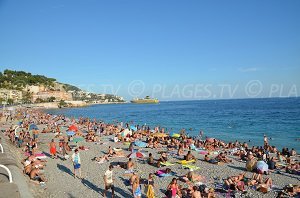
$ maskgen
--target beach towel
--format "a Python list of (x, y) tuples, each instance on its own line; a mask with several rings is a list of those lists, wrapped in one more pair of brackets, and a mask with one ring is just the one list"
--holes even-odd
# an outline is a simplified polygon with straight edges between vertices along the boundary
[(194, 163), (195, 161), (196, 160), (191, 160), (189, 161), (185, 160), (181, 160), (177, 162), (183, 165), (185, 165), (190, 163)]
[(158, 170), (156, 173), (157, 176), (160, 177), (164, 177), (173, 176), (176, 174), (174, 172), (166, 173), (165, 170)]
[(146, 192), (147, 198), (155, 198), (153, 186), (152, 185), (148, 185), (147, 194)]
[(201, 168), (193, 165), (182, 165), (183, 168), (187, 168), (191, 170), (192, 171), (200, 169)]
[(209, 153), (205, 150), (200, 150), (199, 154), (203, 155), (207, 155)]
[(176, 164), (173, 164), (167, 161), (167, 162), (164, 163), (164, 162), (159, 163), (164, 166), (172, 166)]
[(39, 153), (35, 154), (35, 157), (38, 159), (45, 159), (48, 157), (44, 154), (42, 153)]

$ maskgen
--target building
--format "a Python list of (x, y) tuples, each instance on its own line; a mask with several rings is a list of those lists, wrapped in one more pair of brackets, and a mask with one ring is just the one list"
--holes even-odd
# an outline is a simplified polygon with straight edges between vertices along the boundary
[(32, 102), (35, 102), (38, 98), (42, 100), (46, 100), (52, 97), (56, 97), (55, 98), (56, 101), (63, 100), (73, 100), (72, 95), (73, 94), (63, 91), (42, 91), (40, 92), (39, 92), (35, 94), (33, 94), (32, 98)]
[(22, 98), (22, 91), (16, 90), (0, 89), (0, 98), (2, 98), (4, 100), (12, 99), (14, 103), (18, 103), (21, 102)]

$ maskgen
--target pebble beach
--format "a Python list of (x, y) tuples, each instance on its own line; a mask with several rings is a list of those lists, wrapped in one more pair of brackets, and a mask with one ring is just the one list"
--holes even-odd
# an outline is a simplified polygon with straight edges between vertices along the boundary
[[(59, 140), (54, 133), (40, 133), (38, 139), (38, 150), (45, 154), (47, 162), (44, 168), (44, 174), (47, 180), (45, 184), (37, 185), (32, 183), (29, 178), (25, 176), (34, 197), (63, 197), (67, 198), (74, 197), (102, 197), (104, 186), (103, 176), (109, 165), (128, 161), (127, 156), (131, 153), (128, 150), (128, 145), (121, 142), (113, 142), (114, 136), (101, 136), (99, 142), (88, 142), (84, 141), (76, 143), (70, 143), (73, 149), (79, 146), (83, 146), (89, 150), (80, 150), (81, 161), (82, 179), (74, 178), (73, 171), (73, 165), (70, 159), (64, 160), (62, 156), (58, 155), (58, 159), (51, 159), (49, 152), (49, 143), (53, 138), (57, 144)], [(231, 176), (246, 172), (246, 177), (250, 178), (252, 173), (246, 171), (244, 162), (239, 161), (235, 156), (229, 155), (228, 157), (233, 162), (216, 165), (203, 161), (204, 156), (196, 151), (191, 151), (197, 160), (194, 165), (200, 168), (194, 172), (206, 178), (204, 183), (208, 188), (215, 188), (219, 185), (224, 183), (223, 180)], [(292, 184), (300, 184), (300, 175), (293, 175), (280, 171), (263, 177), (270, 177), (273, 181), (274, 185), (269, 193), (264, 194), (255, 190), (250, 188), (246, 189), (246, 193), (236, 193), (235, 197), (268, 197), (272, 198), (277, 196), (277, 192), (287, 185)], [(168, 161), (175, 165), (167, 166), (174, 172), (174, 176), (162, 177), (154, 177), (155, 185), (155, 197), (165, 197), (164, 193), (168, 185), (174, 177), (178, 178), (190, 172), (180, 164), (176, 162), (180, 161), (177, 156), (168, 155)], [(119, 167), (115, 166), (113, 170), (114, 173), (115, 197), (132, 197), (132, 188), (128, 181), (129, 177), (125, 176), (125, 170)], [(133, 160), (136, 165), (135, 170), (140, 177), (142, 181), (148, 177), (149, 173), (154, 173), (159, 170), (167, 167), (158, 168), (147, 164), (146, 159), (133, 158)], [(107, 162), (100, 164), (91, 160), (95, 157), (103, 156), (107, 152), (109, 145), (113, 148), (119, 148), (123, 150), (125, 157), (113, 157)], [(147, 155), (152, 152), (154, 159), (160, 158), (159, 152), (163, 151), (168, 152), (167, 148), (163, 146), (162, 148), (153, 149), (134, 147)], [(4, 122), (2, 118), (1, 130), (6, 130), (16, 121)], [(71, 123), (65, 123), (60, 126), (62, 136), (66, 136), (66, 132)], [(20, 149), (15, 148), (17, 152), (18, 160), (25, 158), (24, 152)], [(228, 197), (227, 192), (215, 192), (216, 197)], [(142, 197), (146, 197), (145, 188), (142, 183)], [(179, 181), (179, 185), (183, 187), (188, 187), (186, 183)], [(44, 129), (46, 125), (37, 124), (39, 129)], [(300, 160), (297, 155), (294, 160)], [(140, 139), (145, 141), (146, 137)], [(109, 191), (107, 197), (111, 196)], [(214, 155), (209, 156), (214, 158)]]

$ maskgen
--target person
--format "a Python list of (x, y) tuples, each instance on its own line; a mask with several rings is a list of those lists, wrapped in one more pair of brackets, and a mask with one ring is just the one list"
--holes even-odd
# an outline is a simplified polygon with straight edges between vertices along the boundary
[(261, 192), (266, 193), (269, 191), (272, 186), (273, 182), (272, 184), (272, 180), (271, 178), (267, 178), (264, 183), (261, 183), (256, 186), (256, 189)]
[(133, 172), (134, 167), (134, 163), (132, 162), (132, 158), (129, 158), (129, 162), (128, 160), (126, 168), (128, 171), (132, 171)]
[(185, 156), (185, 160), (188, 161), (192, 160), (196, 160), (195, 156), (192, 155), (190, 150), (189, 152), (188, 150), (188, 154)]
[(153, 165), (154, 163), (154, 159), (152, 153), (149, 153), (149, 157), (147, 161), (147, 162), (149, 165)]
[(292, 150), (290, 152), (290, 156), (296, 156), (297, 154), (294, 148), (292, 148)]
[(268, 145), (268, 139), (266, 135), (264, 135), (264, 146)]
[(146, 193), (147, 198), (155, 198), (154, 185), (154, 180), (153, 178), (154, 174), (152, 173), (150, 173), (148, 178), (146, 186), (147, 186), (147, 195)]
[(201, 194), (200, 191), (199, 191), (197, 186), (193, 186), (192, 190), (193, 188), (193, 190), (191, 194), (191, 198), (201, 198)]
[(132, 187), (132, 191), (134, 198), (141, 198), (142, 193), (141, 192), (141, 188), (139, 183), (139, 179), (138, 178), (134, 178), (136, 179), (133, 181)]
[(180, 156), (184, 155), (184, 152), (183, 147), (184, 146), (180, 145), (178, 151), (177, 150), (177, 155)]
[(160, 157), (157, 162), (157, 166), (158, 168), (161, 167), (161, 163), (163, 163), (167, 162), (168, 158), (167, 160), (167, 156), (166, 153), (162, 153)]
[(105, 186), (104, 190), (103, 197), (106, 197), (106, 191), (110, 189), (112, 190), (112, 197), (114, 197), (114, 188), (113, 181), (114, 183), (113, 174), (113, 165), (110, 165), (108, 170), (105, 172), (104, 177), (104, 182)]
[(77, 175), (76, 174), (77, 170), (76, 172), (77, 169), (79, 173), (79, 178), (81, 178), (81, 162), (79, 153), (78, 149), (75, 149), (75, 151), (72, 156), (72, 158), (74, 169), (74, 177), (75, 179)]
[(178, 186), (176, 177), (175, 179), (174, 177), (169, 185), (168, 184), (167, 191), (167, 197), (170, 198), (177, 198), (178, 196), (177, 194), (179, 189)]
[(56, 142), (55, 144), (54, 139), (52, 139), (50, 145), (50, 153), (52, 157), (53, 158), (57, 158), (56, 151)]
[(30, 173), (30, 179), (34, 181), (36, 181), (40, 183), (41, 182), (45, 182), (46, 180), (40, 173), (40, 169), (36, 168), (33, 168)]
[(269, 160), (268, 161), (268, 169), (271, 170), (275, 170), (276, 168), (276, 162), (274, 157), (273, 157)]

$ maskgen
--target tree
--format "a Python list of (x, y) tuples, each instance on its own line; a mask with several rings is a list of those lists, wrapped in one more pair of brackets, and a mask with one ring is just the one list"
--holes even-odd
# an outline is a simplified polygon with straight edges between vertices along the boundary
[(48, 102), (53, 102), (57, 99), (53, 96), (52, 95), (49, 99), (48, 97)]
[(26, 91), (22, 93), (22, 103), (29, 104), (27, 103), (31, 103), (32, 99), (32, 93), (28, 92), (30, 91)]
[(14, 102), (13, 99), (9, 98), (8, 100), (7, 98), (7, 104), (11, 105), (15, 103)]
[(45, 101), (43, 99), (39, 98), (38, 97), (35, 101), (35, 103), (43, 103)]
[(58, 105), (59, 108), (67, 107), (68, 105), (64, 100), (60, 100), (60, 101)]

